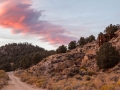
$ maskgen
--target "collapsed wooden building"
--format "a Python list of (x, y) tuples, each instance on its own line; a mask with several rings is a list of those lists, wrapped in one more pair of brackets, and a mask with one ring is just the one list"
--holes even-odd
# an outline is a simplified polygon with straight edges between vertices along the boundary
[(109, 41), (117, 34), (102, 34), (98, 36), (98, 42), (99, 46), (104, 45), (102, 44)]

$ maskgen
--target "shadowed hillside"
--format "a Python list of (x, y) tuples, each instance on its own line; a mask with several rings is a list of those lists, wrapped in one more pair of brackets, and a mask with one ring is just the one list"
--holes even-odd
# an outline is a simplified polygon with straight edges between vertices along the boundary
[(6, 44), (5, 46), (1, 46), (0, 49), (0, 69), (2, 69), (6, 71), (9, 71), (14, 70), (20, 68), (24, 69), (28, 68), (33, 65), (37, 64), (39, 61), (46, 57), (55, 53), (54, 51), (48, 51), (43, 48), (42, 48), (38, 46), (34, 46), (28, 43), (12, 43), (10, 44)]

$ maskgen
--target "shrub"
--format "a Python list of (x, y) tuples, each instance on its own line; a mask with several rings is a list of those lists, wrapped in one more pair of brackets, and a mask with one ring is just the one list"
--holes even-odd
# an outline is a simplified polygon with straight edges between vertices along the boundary
[(76, 68), (72, 68), (71, 71), (71, 72), (76, 74), (79, 73), (79, 68), (75, 67)]
[(80, 70), (87, 71), (87, 68), (85, 66), (81, 66), (80, 69)]
[(87, 78), (86, 76), (86, 80), (89, 81), (92, 79), (88, 76)]
[(95, 40), (95, 36), (92, 35), (87, 38), (86, 39), (87, 44), (89, 42), (93, 42), (91, 41)]
[(118, 81), (116, 85), (119, 86), (120, 86), (120, 81)]
[(97, 62), (98, 67), (102, 69), (105, 69), (110, 68), (114, 66), (120, 61), (119, 57), (119, 53), (116, 49), (116, 48), (111, 45), (111, 44), (107, 42), (108, 43), (104, 43), (103, 46), (100, 47), (99, 51), (98, 51), (96, 56)]
[(71, 41), (68, 45), (68, 49), (71, 50), (77, 47), (76, 41)]
[(115, 86), (111, 85), (105, 85), (100, 89), (103, 90), (115, 90)]
[(61, 53), (66, 53), (67, 49), (67, 47), (63, 45), (59, 46), (56, 50), (57, 55), (58, 54)]
[(2, 70), (0, 70), (0, 78), (3, 78), (5, 76), (5, 72)]
[(72, 87), (69, 86), (64, 89), (66, 90), (72, 90)]
[(81, 37), (79, 41), (78, 39), (78, 42), (79, 46), (87, 44), (86, 43), (86, 39), (83, 37)]
[(90, 76), (95, 75), (97, 75), (97, 73), (93, 71), (88, 71), (88, 75)]
[(76, 73), (70, 72), (67, 74), (67, 77), (73, 77), (75, 74)]

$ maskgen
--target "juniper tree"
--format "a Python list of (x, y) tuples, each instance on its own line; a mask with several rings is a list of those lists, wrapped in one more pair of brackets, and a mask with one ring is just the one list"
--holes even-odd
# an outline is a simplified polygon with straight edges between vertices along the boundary
[(111, 25), (107, 26), (105, 30), (103, 31), (107, 34), (110, 34), (115, 32), (120, 28), (116, 25), (109, 24)]
[(98, 68), (105, 69), (110, 68), (116, 65), (120, 60), (119, 52), (116, 50), (116, 48), (111, 45), (111, 44), (107, 42), (108, 43), (104, 43), (103, 46), (102, 45), (97, 53), (96, 59), (97, 61), (97, 65), (100, 67)]
[(76, 48), (77, 46), (76, 41), (71, 41), (68, 45), (68, 49), (70, 50)]
[(67, 49), (67, 47), (63, 45), (59, 46), (56, 50), (57, 55), (59, 53), (66, 53)]

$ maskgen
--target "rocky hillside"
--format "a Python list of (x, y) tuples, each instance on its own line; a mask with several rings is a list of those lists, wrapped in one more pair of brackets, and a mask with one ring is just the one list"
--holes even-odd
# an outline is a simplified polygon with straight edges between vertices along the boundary
[(1, 89), (3, 86), (8, 84), (9, 77), (8, 76), (3, 70), (0, 70), (0, 90), (1, 90)]
[[(120, 90), (120, 63), (119, 63), (114, 67), (107, 70), (103, 70), (99, 69), (96, 63), (96, 53), (99, 49), (99, 47), (97, 41), (94, 41), (92, 42), (80, 47), (78, 47), (66, 53), (52, 55), (44, 59), (36, 65), (26, 70), (22, 70), (16, 71), (15, 75), (21, 77), (21, 80), (26, 82), (43, 88), (47, 88), (49, 90)], [(110, 41), (119, 51), (120, 49), (120, 31), (119, 29), (116, 33), (116, 37), (115, 37)]]

